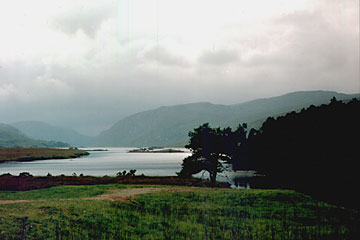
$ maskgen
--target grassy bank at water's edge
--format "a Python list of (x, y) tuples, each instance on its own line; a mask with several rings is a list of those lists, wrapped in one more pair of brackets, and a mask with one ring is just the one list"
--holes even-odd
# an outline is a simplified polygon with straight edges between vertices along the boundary
[(65, 149), (43, 148), (0, 148), (0, 163), (7, 161), (30, 161), (50, 159), (60, 159), (75, 158), (87, 155), (89, 155), (89, 153), (83, 150), (73, 149)]

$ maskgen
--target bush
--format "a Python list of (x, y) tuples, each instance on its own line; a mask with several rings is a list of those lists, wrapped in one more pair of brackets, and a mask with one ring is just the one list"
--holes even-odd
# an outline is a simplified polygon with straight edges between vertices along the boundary
[(28, 172), (23, 172), (19, 174), (19, 177), (34, 177)]

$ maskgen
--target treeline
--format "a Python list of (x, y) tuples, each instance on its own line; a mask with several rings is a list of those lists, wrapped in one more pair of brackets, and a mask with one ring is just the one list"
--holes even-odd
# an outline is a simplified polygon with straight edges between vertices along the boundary
[(190, 139), (188, 147), (192, 150), (193, 155), (184, 160), (180, 176), (187, 176), (205, 169), (212, 175), (224, 170), (224, 163), (230, 164), (234, 170), (255, 170), (266, 177), (254, 183), (259, 187), (284, 188), (297, 190), (331, 202), (349, 205), (353, 207), (358, 207), (359, 197), (355, 197), (358, 183), (360, 179), (357, 166), (360, 160), (359, 153), (360, 119), (360, 100), (354, 99), (346, 103), (333, 98), (328, 105), (312, 106), (299, 112), (292, 112), (277, 118), (269, 117), (259, 130), (247, 130), (246, 124), (241, 125), (234, 131), (228, 128), (222, 129), (211, 129), (207, 123), (189, 133)]
[(360, 159), (359, 148), (360, 126), (360, 100), (354, 99), (346, 104), (333, 98), (330, 104), (316, 107), (312, 106), (298, 113), (292, 112), (282, 117), (267, 119), (256, 136), (250, 144), (248, 149), (250, 167), (265, 175), (274, 187), (294, 189), (314, 196), (324, 200), (329, 200), (336, 203), (350, 205), (358, 208), (360, 198), (354, 191), (358, 188), (359, 178), (358, 168)]

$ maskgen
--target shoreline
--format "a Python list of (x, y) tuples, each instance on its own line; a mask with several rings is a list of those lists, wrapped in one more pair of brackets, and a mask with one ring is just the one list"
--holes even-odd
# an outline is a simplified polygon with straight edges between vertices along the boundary
[(90, 154), (90, 153), (84, 150), (74, 149), (66, 149), (44, 148), (0, 148), (0, 163), (11, 162), (28, 162), (41, 160), (58, 159), (63, 159), (78, 158), (82, 156), (86, 156)]
[[(130, 176), (122, 176), (114, 177), (106, 176), (102, 177), (86, 176), (33, 176), (29, 174), (24, 174), (19, 176), (15, 176), (10, 174), (0, 175), (0, 191), (23, 191), (46, 188), (63, 185), (82, 185), (117, 184), (146, 185), (160, 185), (183, 186), (191, 186), (206, 187), (210, 186), (210, 181), (197, 178), (182, 178), (175, 176), (144, 176), (140, 175)], [(229, 183), (217, 182), (215, 187), (224, 188), (230, 188)]]

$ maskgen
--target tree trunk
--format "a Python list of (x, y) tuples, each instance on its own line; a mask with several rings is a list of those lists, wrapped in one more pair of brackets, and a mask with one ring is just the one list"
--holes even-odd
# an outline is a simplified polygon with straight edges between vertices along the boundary
[(216, 180), (217, 172), (212, 172), (214, 173), (210, 172), (210, 183), (211, 187), (215, 187), (216, 185)]

